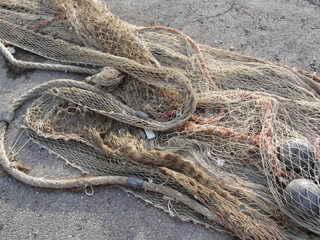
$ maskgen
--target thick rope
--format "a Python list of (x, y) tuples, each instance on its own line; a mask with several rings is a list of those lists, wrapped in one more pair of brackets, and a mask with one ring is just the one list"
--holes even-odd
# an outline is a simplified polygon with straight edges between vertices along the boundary
[[(132, 60), (122, 57), (120, 57), (94, 50), (85, 48), (70, 44), (64, 41), (51, 38), (20, 27), (2, 20), (0, 20), (0, 28), (2, 28), (13, 33), (9, 35), (2, 34), (0, 30), (0, 38), (12, 44), (42, 56), (60, 61), (88, 64), (98, 66), (108, 66), (113, 67), (118, 70), (132, 76), (141, 82), (158, 87), (163, 87), (181, 92), (184, 99), (184, 107), (177, 118), (168, 122), (146, 121), (135, 118), (130, 119), (125, 116), (116, 114), (112, 115), (101, 112), (101, 114), (114, 118), (117, 117), (117, 120), (133, 125), (134, 124), (138, 124), (137, 126), (156, 131), (164, 131), (174, 129), (183, 125), (192, 115), (196, 108), (197, 101), (191, 84), (188, 78), (178, 70), (166, 67), (158, 68), (142, 65)], [(49, 46), (51, 50), (47, 49), (38, 49), (36, 50), (29, 46), (37, 45), (41, 46), (45, 43)], [(23, 41), (19, 41), (19, 36), (27, 34), (30, 38)], [(57, 55), (54, 49), (61, 49), (64, 54)], [(76, 60), (72, 60), (69, 56), (78, 56)], [(31, 38), (33, 42), (29, 42)]]
[(10, 63), (17, 67), (31, 69), (38, 69), (43, 70), (58, 71), (71, 72), (76, 73), (93, 75), (98, 73), (98, 70), (81, 67), (73, 66), (69, 65), (51, 64), (44, 63), (30, 62), (23, 61), (15, 59), (14, 57), (1, 41), (0, 42), (0, 51)]
[[(5, 122), (0, 122), (0, 150), (1, 154), (0, 163), (4, 170), (17, 180), (34, 187), (57, 189), (66, 189), (89, 186), (106, 185), (115, 185), (126, 186), (127, 180), (128, 182), (128, 177), (118, 176), (104, 176), (85, 178), (66, 179), (62, 180), (61, 179), (51, 180), (32, 176), (28, 175), (21, 171), (16, 168), (9, 160), (6, 153), (5, 148), (4, 142), (7, 126)], [(224, 224), (219, 216), (197, 202), (175, 190), (164, 186), (144, 181), (141, 187), (146, 191), (150, 191), (160, 193), (166, 196), (174, 198), (175, 200), (184, 204), (199, 213), (206, 217), (208, 220), (213, 221), (221, 225)]]
[[(24, 103), (28, 100), (40, 94), (45, 90), (56, 87), (74, 87), (84, 89), (103, 96), (106, 97), (112, 97), (112, 95), (104, 93), (95, 87), (82, 82), (65, 79), (60, 79), (47, 82), (36, 87), (26, 92), (12, 103), (9, 108), (9, 112), (11, 117), (4, 121), (0, 122), (0, 149), (2, 157), (0, 159), (0, 163), (6, 172), (16, 179), (24, 183), (32, 186), (46, 188), (63, 189), (88, 186), (103, 185), (118, 185), (125, 186), (128, 179), (128, 177), (114, 176), (110, 176), (86, 178), (82, 178), (62, 180), (52, 180), (34, 177), (26, 174), (17, 169), (10, 161), (5, 150), (5, 146), (4, 142), (6, 130), (13, 118), (15, 111)], [(219, 216), (197, 202), (175, 190), (161, 185), (158, 185), (144, 181), (141, 188), (145, 190), (159, 193), (173, 198), (177, 201), (181, 202), (192, 209), (201, 214), (210, 220), (222, 225), (223, 223)], [(130, 111), (130, 108), (127, 107), (119, 102), (119, 106), (124, 108), (125, 110)], [(139, 119), (139, 121), (144, 121), (146, 120)], [(131, 118), (136, 118), (135, 116), (131, 116)]]

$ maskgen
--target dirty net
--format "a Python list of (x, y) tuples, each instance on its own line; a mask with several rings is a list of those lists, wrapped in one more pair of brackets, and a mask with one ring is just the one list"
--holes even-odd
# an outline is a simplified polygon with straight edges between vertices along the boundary
[[(183, 221), (190, 221), (231, 234), (241, 239), (309, 239), (320, 234), (320, 126), (320, 79), (308, 73), (277, 64), (196, 43), (189, 37), (177, 30), (159, 26), (145, 27), (132, 25), (123, 21), (109, 11), (103, 2), (84, 0), (38, 0), (0, 0), (0, 31), (1, 51), (9, 61), (20, 67), (75, 72), (87, 74), (83, 81), (64, 79), (49, 81), (27, 92), (13, 102), (1, 119), (1, 164), (7, 172), (26, 184), (47, 188), (68, 188), (99, 185), (114, 185), (163, 210)], [(4, 143), (5, 135), (17, 108), (32, 99), (23, 121), (23, 131), (34, 143), (47, 150), (82, 172), (83, 178), (65, 179), (54, 179), (38, 178), (24, 172), (12, 151), (7, 151)], [(32, 63), (15, 60), (8, 49), (14, 46), (47, 58), (53, 63)]]

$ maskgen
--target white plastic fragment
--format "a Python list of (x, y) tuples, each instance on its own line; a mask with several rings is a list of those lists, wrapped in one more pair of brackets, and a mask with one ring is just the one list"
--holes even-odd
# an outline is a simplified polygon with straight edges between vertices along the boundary
[(155, 134), (152, 130), (144, 129), (144, 130), (146, 134), (148, 139), (152, 139), (155, 138)]
[(7, 47), (7, 50), (12, 54), (16, 53), (15, 52), (15, 48), (13, 47)]
[(225, 160), (219, 159), (217, 159), (217, 165), (221, 167), (223, 167), (225, 163)]

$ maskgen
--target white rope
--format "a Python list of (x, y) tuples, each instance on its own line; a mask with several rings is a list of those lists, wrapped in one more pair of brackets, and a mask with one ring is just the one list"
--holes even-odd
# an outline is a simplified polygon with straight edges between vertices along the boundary
[(99, 70), (68, 65), (54, 64), (41, 63), (35, 62), (28, 62), (15, 59), (13, 55), (11, 53), (4, 45), (0, 40), (0, 51), (10, 63), (17, 67), (22, 68), (34, 69), (47, 70), (56, 71), (69, 72), (85, 74), (93, 75), (99, 72), (97, 71)]

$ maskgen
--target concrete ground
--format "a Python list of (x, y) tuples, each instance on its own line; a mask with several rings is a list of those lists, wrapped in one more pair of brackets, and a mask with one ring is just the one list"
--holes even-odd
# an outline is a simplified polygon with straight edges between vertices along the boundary
[[(271, 1), (259, 0), (186, 0), (182, 1), (174, 0), (106, 0), (107, 4), (111, 10), (122, 18), (133, 24), (142, 25), (162, 25), (177, 29), (191, 36), (197, 42), (277, 62), (297, 68), (306, 70), (320, 76), (320, 0), (275, 0)], [(102, 188), (95, 188), (94, 196), (86, 196), (82, 190), (78, 193), (66, 191), (45, 191), (25, 185), (8, 176), (0, 166), (0, 239), (112, 239), (116, 240), (127, 239), (143, 240), (178, 239), (231, 239), (230, 236), (189, 223), (178, 222), (163, 212), (119, 190)], [(24, 71), (20, 72), (10, 66), (0, 54), (0, 112), (6, 110), (13, 98), (18, 96), (27, 90), (41, 83), (52, 79), (63, 78), (81, 79), (83, 76), (62, 73), (41, 71)], [(23, 150), (35, 173), (46, 176), (51, 174), (52, 170), (50, 166), (54, 166), (56, 172), (69, 172), (74, 174), (74, 170), (67, 167), (61, 162), (36, 162), (34, 158), (43, 159), (48, 155), (31, 144)], [(8, 136), (9, 145), (14, 140), (16, 132)], [(25, 54), (20, 52), (21, 58)]]

